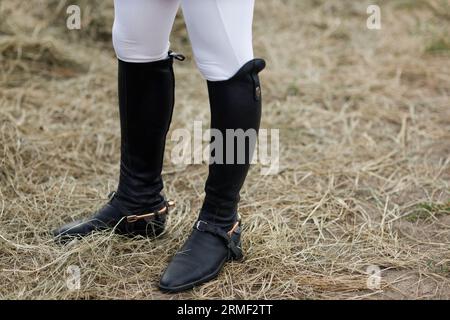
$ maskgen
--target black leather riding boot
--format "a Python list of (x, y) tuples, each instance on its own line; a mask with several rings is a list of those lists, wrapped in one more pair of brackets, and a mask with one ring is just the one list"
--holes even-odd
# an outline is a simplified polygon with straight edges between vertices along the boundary
[(213, 162), (209, 165), (209, 175), (205, 187), (206, 197), (200, 213), (199, 220), (195, 223), (193, 231), (181, 249), (174, 257), (163, 274), (159, 285), (162, 290), (170, 292), (176, 292), (186, 290), (205, 282), (217, 276), (225, 263), (230, 260), (243, 258), (240, 243), (241, 230), (238, 219), (237, 208), (239, 200), (239, 193), (247, 175), (255, 146), (257, 133), (259, 129), (261, 114), (261, 89), (258, 73), (264, 69), (265, 65), (264, 60), (256, 59), (245, 64), (230, 80), (215, 82), (208, 82), (211, 111), (211, 128), (217, 132), (221, 133), (223, 144), (219, 144), (217, 139), (212, 137), (211, 154)]
[(160, 61), (147, 63), (130, 63), (119, 60), (118, 83), (121, 133), (121, 157), (119, 186), (109, 202), (88, 220), (74, 222), (54, 231), (54, 235), (61, 240), (85, 236), (96, 230), (113, 229), (120, 234), (131, 235), (155, 236), (163, 232), (167, 213), (170, 205), (161, 194), (163, 183), (161, 175), (166, 136), (170, 125), (174, 104), (174, 91), (175, 83), (173, 69), (173, 59), (184, 60), (183, 56), (169, 52), (169, 58)]

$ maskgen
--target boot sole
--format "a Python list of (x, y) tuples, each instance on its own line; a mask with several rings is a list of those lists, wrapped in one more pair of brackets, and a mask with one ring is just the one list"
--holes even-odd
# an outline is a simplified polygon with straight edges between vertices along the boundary
[(159, 289), (165, 293), (177, 293), (189, 290), (195, 287), (205, 283), (211, 280), (212, 280), (218, 276), (226, 263), (232, 261), (238, 261), (238, 262), (243, 260), (243, 258), (236, 260), (238, 259), (229, 258), (231, 259), (224, 259), (223, 261), (216, 270), (212, 273), (200, 279), (190, 283), (181, 286), (175, 287), (167, 287), (160, 284), (158, 284)]

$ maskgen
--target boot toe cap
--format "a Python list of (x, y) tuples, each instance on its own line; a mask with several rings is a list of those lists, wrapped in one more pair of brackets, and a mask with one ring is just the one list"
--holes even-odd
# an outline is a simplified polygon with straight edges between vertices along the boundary
[(199, 268), (192, 263), (179, 263), (175, 261), (172, 261), (167, 268), (160, 279), (159, 286), (162, 290), (166, 291), (170, 291), (174, 292), (184, 290), (193, 287), (195, 282), (199, 276), (198, 273)]
[(78, 238), (84, 235), (85, 235), (91, 231), (90, 228), (87, 228), (86, 223), (81, 221), (74, 221), (52, 231), (52, 234), (54, 238), (57, 242), (65, 243), (76, 238)]
[(180, 251), (175, 255), (162, 276), (159, 285), (161, 290), (171, 292), (177, 292), (190, 289), (212, 279), (217, 276), (227, 259), (227, 247), (224, 245), (223, 240), (211, 234), (194, 230)]
[(57, 237), (61, 237), (61, 236), (70, 234), (73, 229), (77, 227), (78, 222), (73, 222), (62, 226), (56, 229), (52, 230), (52, 233), (55, 238)]

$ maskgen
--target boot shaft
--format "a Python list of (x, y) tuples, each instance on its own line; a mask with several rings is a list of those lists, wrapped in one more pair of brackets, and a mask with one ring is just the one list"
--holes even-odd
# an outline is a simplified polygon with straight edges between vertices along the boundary
[[(205, 188), (206, 195), (201, 214), (202, 219), (218, 224), (222, 224), (228, 227), (236, 221), (237, 207), (239, 200), (239, 194), (248, 172), (255, 147), (257, 133), (259, 129), (261, 117), (261, 87), (258, 73), (265, 68), (265, 60), (256, 59), (245, 64), (230, 80), (215, 82), (208, 82), (211, 113), (211, 128), (220, 131), (223, 141), (221, 150), (223, 163), (212, 163), (209, 167), (209, 173)], [(244, 140), (236, 137), (233, 133), (238, 134), (244, 134)]]
[(161, 176), (166, 137), (170, 124), (173, 112), (175, 82), (173, 68), (173, 57), (169, 56), (166, 60), (147, 63), (130, 63), (119, 60), (118, 81), (120, 119), (121, 129), (121, 150), (120, 179), (117, 191), (117, 199), (132, 213), (158, 206), (164, 199), (160, 194), (163, 188), (163, 182)]

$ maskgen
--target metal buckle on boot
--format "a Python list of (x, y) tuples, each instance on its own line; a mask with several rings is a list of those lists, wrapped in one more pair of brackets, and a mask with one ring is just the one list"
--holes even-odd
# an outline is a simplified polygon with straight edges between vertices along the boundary
[(234, 224), (231, 230), (225, 233), (226, 232), (221, 232), (219, 231), (220, 229), (213, 226), (209, 228), (208, 227), (208, 223), (204, 221), (200, 220), (198, 220), (195, 225), (195, 229), (202, 232), (208, 231), (212, 233), (220, 235), (223, 237), (229, 236), (227, 237), (231, 238), (234, 232), (236, 231), (240, 224), (239, 220)]
[[(199, 231), (204, 232), (206, 231), (206, 227), (208, 224), (207, 222), (200, 220), (198, 220), (196, 224), (196, 229)], [(202, 228), (200, 227), (203, 223), (204, 227)]]
[(168, 212), (168, 209), (175, 206), (175, 202), (173, 201), (167, 201), (165, 206), (161, 209), (155, 212), (139, 215), (133, 215), (127, 216), (127, 222), (129, 223), (133, 223), (139, 220), (141, 220), (156, 216), (156, 215), (165, 214)]

